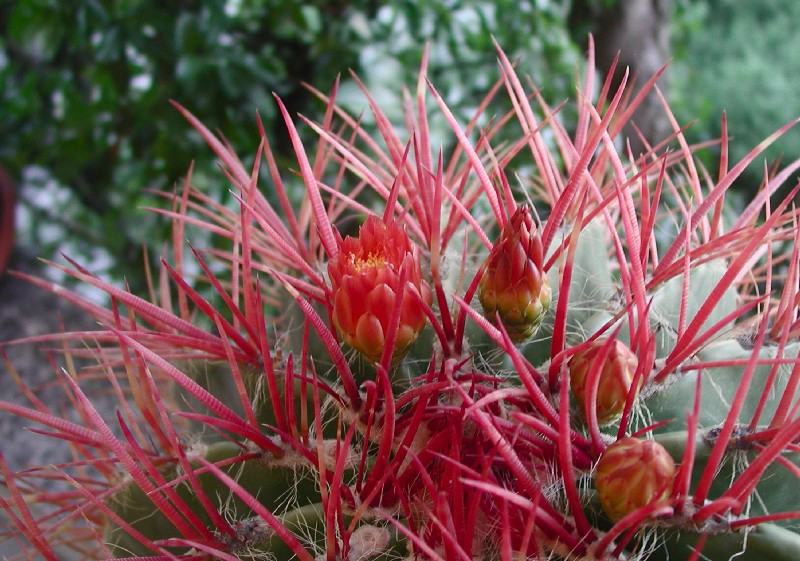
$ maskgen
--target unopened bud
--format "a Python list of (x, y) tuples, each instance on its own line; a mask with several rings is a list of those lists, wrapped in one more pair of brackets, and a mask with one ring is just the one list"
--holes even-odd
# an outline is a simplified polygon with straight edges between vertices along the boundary
[(485, 269), (480, 284), (479, 298), (486, 318), (493, 322), (500, 320), (514, 343), (521, 343), (532, 337), (538, 329), (551, 302), (551, 288), (547, 277), (543, 270), (543, 249), (540, 236), (536, 229), (528, 206), (524, 205), (519, 207), (504, 226), (499, 239), (493, 247), (484, 264)]
[(603, 508), (611, 519), (617, 520), (639, 508), (649, 505), (668, 505), (676, 473), (675, 462), (663, 446), (654, 441), (625, 437), (612, 444), (603, 452), (596, 467), (595, 478), (595, 486)]

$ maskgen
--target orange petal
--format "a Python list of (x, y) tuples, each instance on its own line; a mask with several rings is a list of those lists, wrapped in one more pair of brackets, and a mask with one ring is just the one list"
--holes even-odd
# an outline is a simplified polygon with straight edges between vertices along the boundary
[(380, 360), (385, 342), (385, 335), (380, 322), (376, 316), (370, 313), (364, 313), (358, 320), (353, 341), (350, 344), (370, 359), (374, 361)]

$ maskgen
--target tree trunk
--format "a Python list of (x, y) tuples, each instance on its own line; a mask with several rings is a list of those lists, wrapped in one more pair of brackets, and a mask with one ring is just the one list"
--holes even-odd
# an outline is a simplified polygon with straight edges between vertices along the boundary
[[(596, 65), (603, 74), (607, 75), (615, 58), (619, 53), (619, 61), (613, 76), (614, 88), (620, 83), (626, 69), (630, 70), (629, 84), (634, 77), (636, 91), (645, 83), (668, 61), (670, 56), (669, 27), (672, 8), (670, 0), (618, 0), (610, 6), (599, 6), (599, 2), (591, 0), (578, 0), (573, 5), (570, 24), (575, 32), (585, 35), (587, 28), (594, 34), (596, 50)], [(624, 134), (630, 142), (634, 156), (646, 150), (645, 143), (652, 145), (662, 140), (670, 131), (670, 125), (656, 95), (650, 93), (633, 115), (632, 123), (625, 129)], [(666, 76), (662, 75), (658, 83), (663, 92), (666, 87)]]

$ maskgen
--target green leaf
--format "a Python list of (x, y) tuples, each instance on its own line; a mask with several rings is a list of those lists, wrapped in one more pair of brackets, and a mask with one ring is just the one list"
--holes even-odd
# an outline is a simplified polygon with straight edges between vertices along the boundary
[(66, 34), (67, 29), (61, 20), (59, 10), (49, 2), (34, 1), (18, 2), (11, 13), (7, 27), (9, 39), (15, 43), (28, 57), (43, 62), (50, 61), (55, 55)]

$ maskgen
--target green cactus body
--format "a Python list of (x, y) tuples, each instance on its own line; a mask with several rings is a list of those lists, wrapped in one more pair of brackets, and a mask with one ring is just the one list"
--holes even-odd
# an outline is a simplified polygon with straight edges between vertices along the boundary
[[(698, 423), (700, 429), (694, 443), (696, 457), (692, 480), (696, 482), (705, 467), (720, 427), (729, 415), (731, 402), (740, 383), (744, 366), (721, 366), (688, 372), (646, 401), (646, 406), (655, 419), (675, 419), (658, 433), (655, 438), (666, 447), (677, 461), (681, 460), (687, 446), (686, 417), (691, 408), (686, 400), (694, 398), (697, 385), (697, 376), (701, 377), (701, 399)], [(761, 406), (761, 417), (764, 421), (758, 425), (759, 430), (773, 416), (786, 391), (791, 365), (787, 364), (778, 367), (773, 378), (770, 364), (760, 364), (755, 370), (748, 395), (743, 404), (723, 462), (710, 490), (710, 499), (721, 495), (729, 486), (731, 481), (745, 469), (759, 454), (759, 449), (747, 443), (745, 437), (754, 414)], [(747, 510), (752, 517), (796, 509), (796, 498), (793, 493), (786, 491), (795, 485), (795, 475), (784, 465), (775, 462), (767, 468), (756, 488), (756, 495)], [(744, 348), (738, 340), (724, 340), (709, 345), (698, 356), (703, 362), (714, 363), (734, 360), (743, 361), (749, 358), (752, 351)], [(800, 344), (792, 343), (784, 349), (782, 356), (789, 360), (799, 355)], [(778, 347), (761, 348), (760, 357), (765, 360), (776, 359)], [(799, 453), (784, 453), (785, 461), (796, 464), (800, 459)], [(760, 404), (762, 393), (768, 382), (771, 390), (765, 403)], [(794, 527), (793, 521), (778, 521), (778, 525)]]
[[(738, 339), (724, 339), (710, 344), (697, 355), (701, 363), (719, 363), (738, 361), (739, 365), (710, 367), (684, 373), (648, 399), (647, 406), (656, 419), (675, 419), (670, 425), (670, 430), (685, 427), (686, 414), (691, 410), (697, 386), (697, 377), (701, 378), (701, 398), (699, 426), (707, 428), (718, 427), (728, 416), (731, 403), (738, 388), (745, 368), (743, 363), (751, 357), (752, 350), (744, 348)], [(769, 394), (760, 413), (766, 423), (773, 416), (780, 401), (784, 397), (792, 367), (790, 363), (800, 353), (800, 343), (790, 343), (781, 354), (785, 362), (772, 376), (772, 365), (764, 363), (756, 366), (747, 396), (738, 417), (739, 424), (748, 426), (758, 406), (764, 389), (770, 387)], [(775, 345), (760, 349), (760, 360), (765, 362), (778, 357), (778, 349)]]
[[(735, 559), (739, 561), (792, 561), (800, 558), (800, 540), (796, 533), (772, 524), (762, 524), (748, 530), (707, 536), (703, 550), (706, 558), (716, 560)], [(654, 550), (648, 558), (653, 561), (683, 561), (689, 559), (699, 536), (695, 533), (670, 531), (666, 535), (662, 545)]]
[[(657, 289), (653, 295), (650, 314), (651, 324), (656, 334), (656, 356), (660, 358), (668, 355), (674, 348), (679, 325), (682, 300), (686, 299), (685, 310), (686, 324), (691, 321), (708, 298), (713, 289), (718, 285), (727, 269), (725, 262), (721, 260), (716, 260), (694, 266), (689, 272), (688, 289), (684, 295), (684, 279), (680, 275), (672, 278)], [(739, 301), (735, 288), (729, 287), (707, 316), (701, 328), (701, 332), (711, 327), (739, 308)], [(725, 332), (733, 325), (729, 323), (718, 330), (724, 337), (729, 335)]]
[[(604, 225), (598, 220), (594, 220), (584, 226), (579, 235), (572, 266), (572, 278), (569, 286), (567, 318), (567, 334), (569, 342), (574, 344), (585, 340), (601, 326), (590, 321), (597, 314), (608, 314), (607, 319), (611, 317), (610, 309), (612, 298), (616, 291), (608, 257), (608, 249)], [(524, 349), (525, 356), (534, 364), (541, 364), (550, 359), (554, 315), (552, 311), (556, 309), (561, 290), (560, 275), (560, 262), (556, 260), (555, 265), (547, 272), (552, 294), (551, 312), (545, 315), (538, 335)], [(552, 257), (552, 246), (547, 258)], [(556, 238), (558, 244), (563, 240)], [(570, 235), (565, 231), (564, 236)]]
[[(319, 502), (320, 498), (315, 477), (308, 467), (297, 467), (271, 466), (259, 458), (235, 463), (223, 469), (271, 511), (280, 514), (291, 504), (307, 505)], [(167, 516), (159, 510), (138, 484), (131, 482), (124, 486), (107, 501), (108, 506), (119, 516), (130, 523), (135, 529), (154, 541), (178, 537), (180, 533)], [(231, 520), (243, 521), (253, 516), (252, 510), (212, 473), (201, 473), (197, 477), (206, 495), (215, 505), (219, 512), (224, 513)], [(104, 538), (110, 550), (118, 557), (126, 557), (132, 554), (145, 556), (153, 552), (117, 525), (109, 521)], [(174, 486), (177, 494), (184, 503), (209, 529), (214, 527), (208, 514), (189, 483), (185, 481)], [(203, 456), (207, 462), (219, 462), (232, 459), (243, 454), (243, 448), (231, 442), (221, 442), (208, 446)], [(180, 474), (171, 466), (161, 473), (168, 482)], [(200, 468), (200, 463), (193, 462), (194, 466)], [(284, 545), (275, 543), (274, 548)]]

